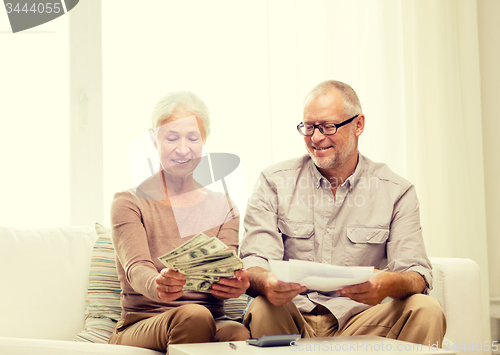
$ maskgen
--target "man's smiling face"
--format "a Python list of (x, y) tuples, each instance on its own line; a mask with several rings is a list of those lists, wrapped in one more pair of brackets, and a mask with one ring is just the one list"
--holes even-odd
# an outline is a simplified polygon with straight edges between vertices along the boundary
[[(309, 154), (316, 166), (320, 169), (335, 169), (344, 164), (351, 158), (357, 155), (357, 136), (355, 133), (355, 120), (347, 125), (340, 127), (334, 135), (324, 135), (316, 128), (312, 136), (304, 136), (305, 144)], [(349, 117), (344, 117), (343, 100), (340, 94), (337, 90), (333, 89), (328, 92), (320, 95), (314, 98), (305, 106), (303, 124), (324, 124), (333, 123), (337, 124), (342, 122)]]

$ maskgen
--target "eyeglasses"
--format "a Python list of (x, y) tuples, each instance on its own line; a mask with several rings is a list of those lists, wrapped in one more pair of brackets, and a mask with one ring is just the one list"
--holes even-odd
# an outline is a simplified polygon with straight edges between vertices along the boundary
[(322, 135), (332, 135), (336, 133), (337, 129), (351, 122), (360, 115), (358, 114), (338, 124), (332, 123), (312, 125), (313, 124), (304, 124), (302, 121), (298, 126), (297, 124), (297, 129), (300, 134), (304, 136), (311, 136), (314, 134), (314, 130), (318, 128)]

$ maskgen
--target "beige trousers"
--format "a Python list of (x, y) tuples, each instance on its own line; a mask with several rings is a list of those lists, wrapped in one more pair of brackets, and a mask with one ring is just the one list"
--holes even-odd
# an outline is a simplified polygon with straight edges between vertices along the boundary
[(404, 300), (396, 300), (386, 303), (377, 305), (362, 312), (350, 318), (347, 323), (342, 329), (338, 329), (337, 319), (325, 307), (318, 305), (310, 314), (301, 314), (293, 302), (279, 307), (274, 306), (263, 296), (257, 297), (250, 306), (243, 323), (248, 327), (253, 338), (257, 338), (263, 335), (300, 333), (303, 338), (316, 337), (367, 335), (373, 335), (415, 343), (427, 345), (437, 343), (440, 348), (446, 331), (446, 322), (444, 314), (438, 301), (426, 295), (417, 294), (411, 296)]
[(110, 338), (109, 343), (147, 348), (168, 353), (168, 344), (209, 342), (216, 341), (237, 341), (249, 339), (250, 335), (248, 330), (243, 324), (232, 321), (215, 321), (211, 313), (206, 307), (195, 304), (181, 306), (163, 313), (129, 313), (117, 323), (114, 332)]

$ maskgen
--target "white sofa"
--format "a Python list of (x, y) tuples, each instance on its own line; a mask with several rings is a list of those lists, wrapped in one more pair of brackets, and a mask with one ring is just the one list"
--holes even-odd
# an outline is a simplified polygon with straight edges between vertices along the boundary
[[(85, 327), (85, 303), (91, 255), (97, 235), (93, 227), (67, 227), (44, 229), (0, 228), (0, 355), (7, 355), (110, 354), (160, 354), (154, 351), (132, 347), (75, 342), (74, 337)], [(432, 258), (435, 281), (432, 295), (440, 300), (448, 320), (447, 340), (468, 343), (481, 339), (481, 312), (479, 278), (479, 271), (476, 263), (467, 259)]]

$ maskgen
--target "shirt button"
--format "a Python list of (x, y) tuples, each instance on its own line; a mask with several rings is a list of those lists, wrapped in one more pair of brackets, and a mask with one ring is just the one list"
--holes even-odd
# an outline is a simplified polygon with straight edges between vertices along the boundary
[(370, 239), (370, 237), (368, 235), (365, 239), (367, 240), (365, 241), (369, 241)]
[(331, 231), (331, 229), (329, 228), (327, 228), (327, 233), (330, 233)]

